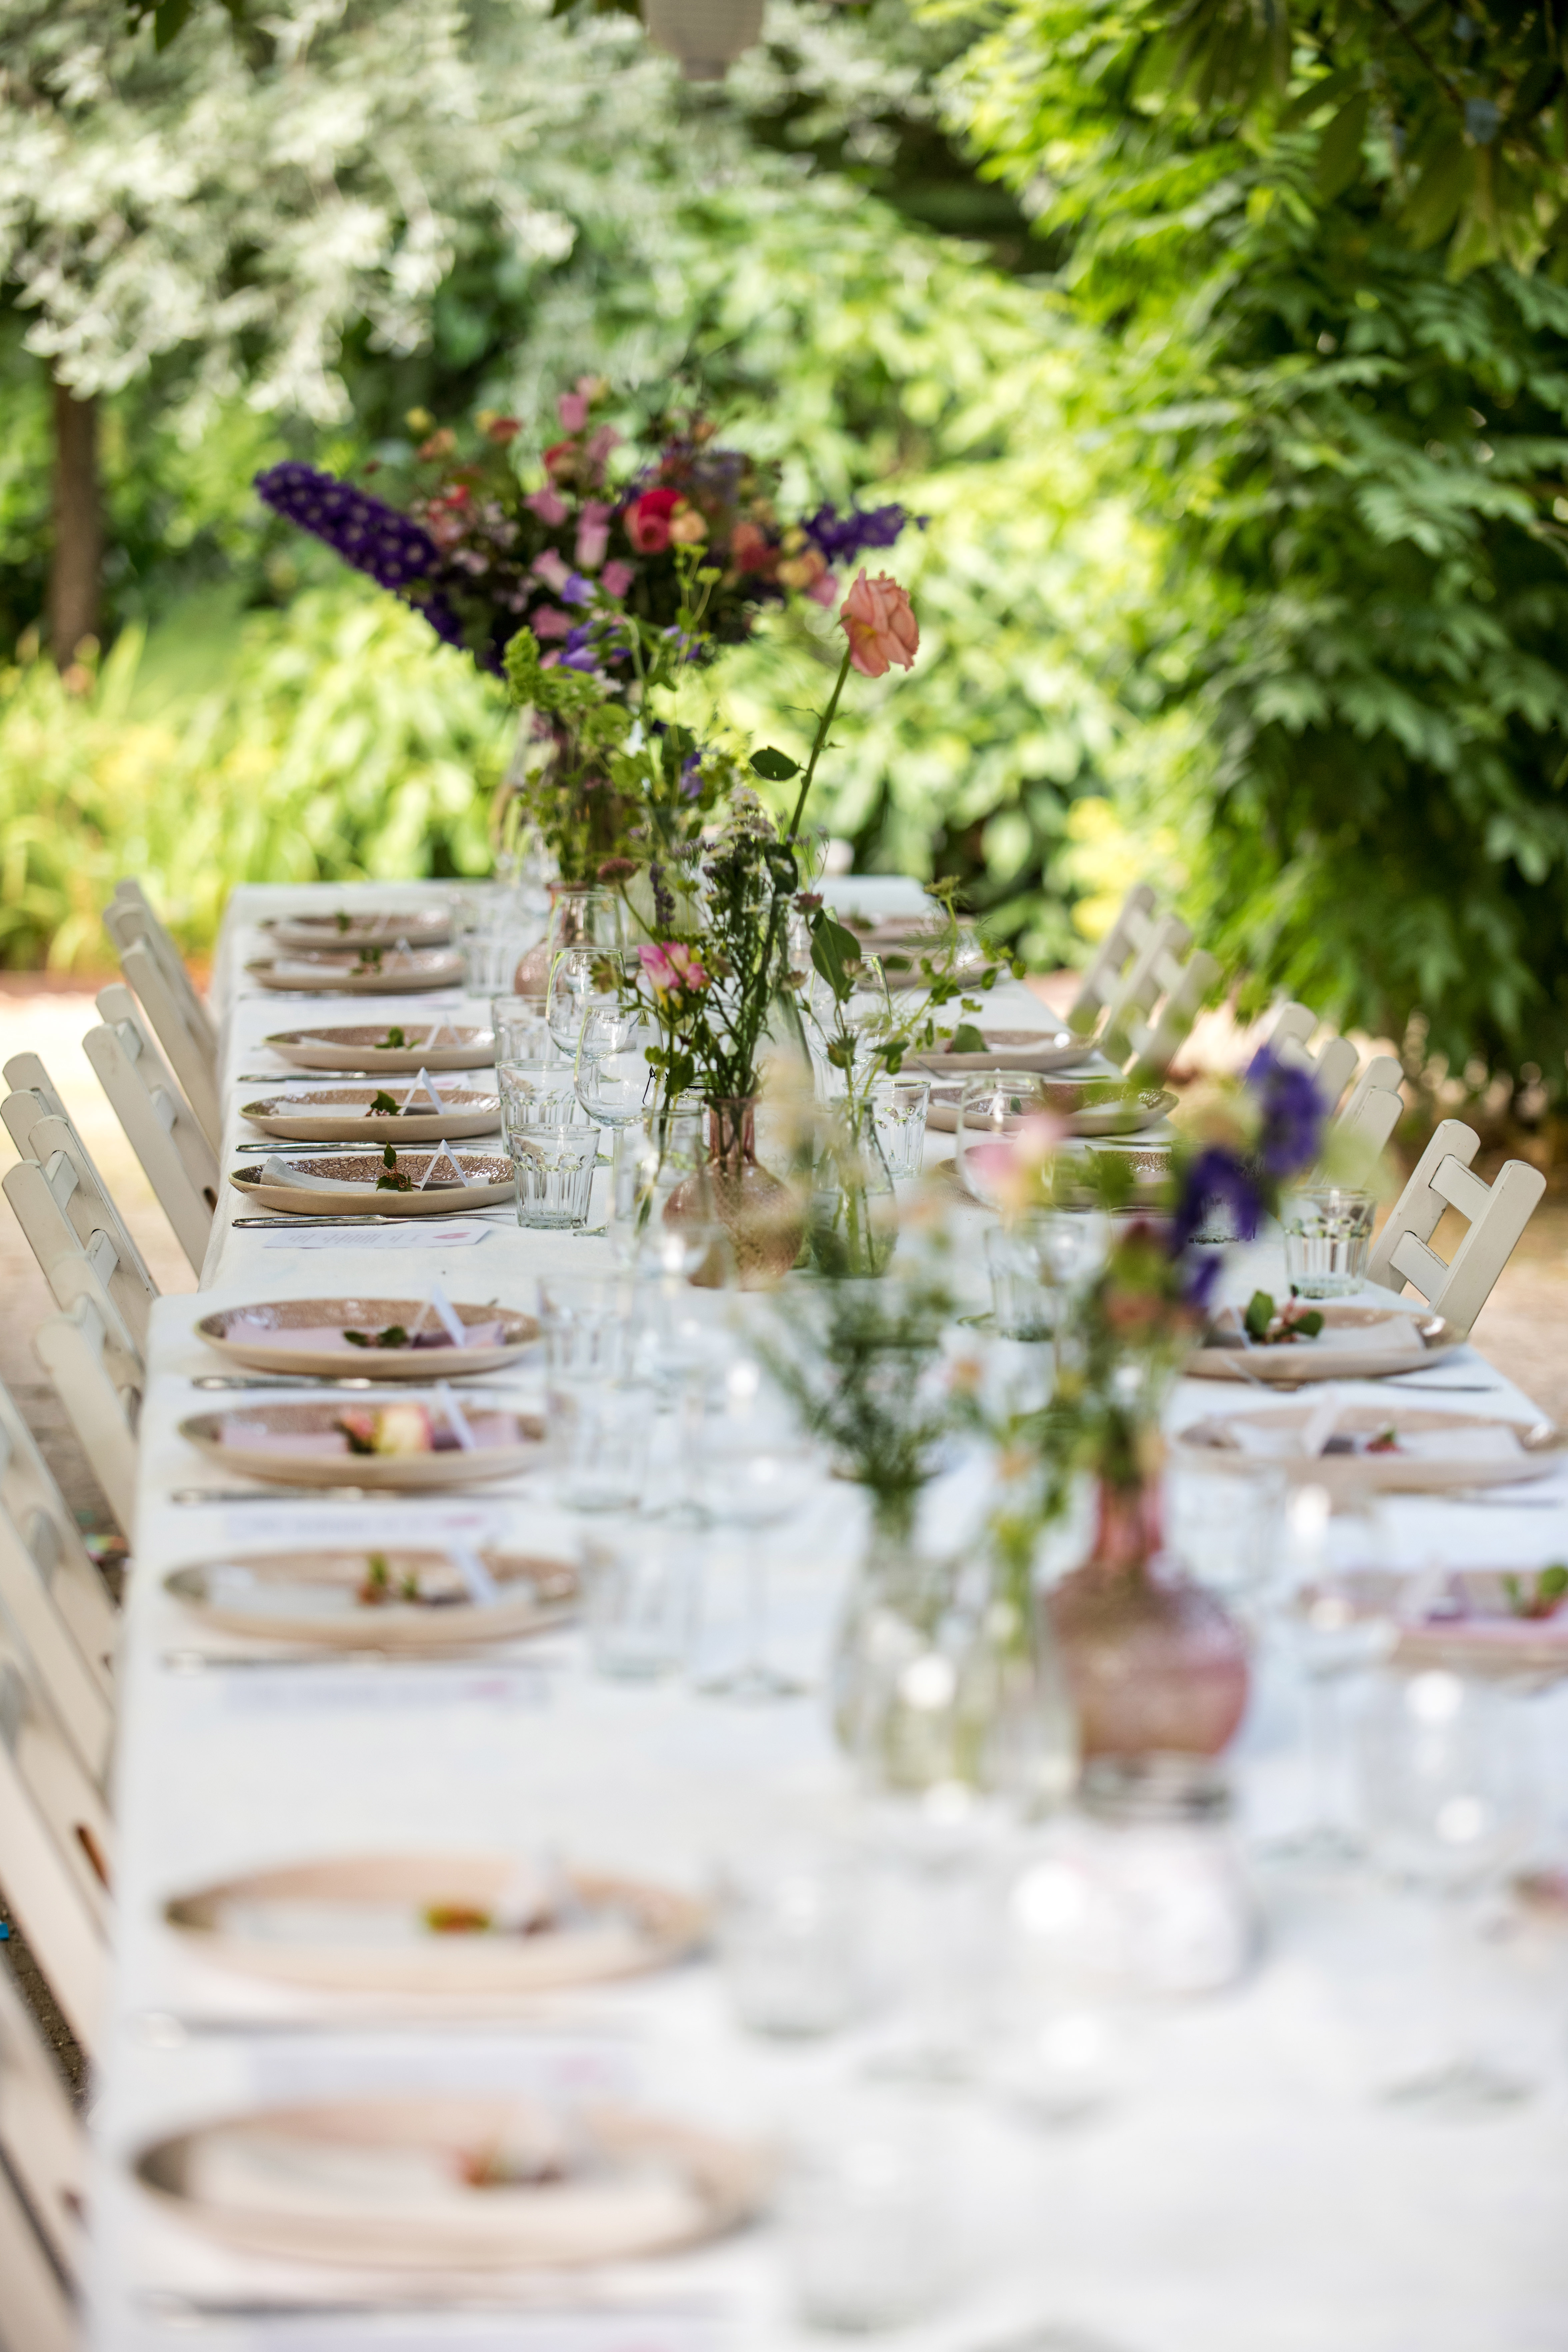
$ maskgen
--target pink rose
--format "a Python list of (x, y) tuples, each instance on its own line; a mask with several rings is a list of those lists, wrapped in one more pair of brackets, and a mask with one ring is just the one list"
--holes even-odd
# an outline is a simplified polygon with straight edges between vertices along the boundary
[(679, 942), (668, 942), (661, 945), (640, 945), (637, 951), (643, 969), (658, 997), (682, 992), (696, 993), (708, 987), (708, 975), (693, 950)]
[(557, 527), (566, 520), (569, 510), (565, 501), (552, 485), (528, 495), (523, 502), (535, 516), (549, 528)]
[(536, 638), (542, 640), (563, 639), (569, 634), (574, 624), (566, 613), (556, 607), (546, 605), (536, 608), (529, 616), (529, 625)]
[(634, 582), (636, 575), (635, 567), (620, 559), (613, 559), (605, 564), (601, 576), (602, 584), (606, 594), (617, 600), (625, 597)]
[(624, 518), (626, 535), (638, 554), (650, 554), (663, 551), (669, 545), (671, 515), (680, 500), (680, 494), (671, 488), (655, 488), (642, 493), (626, 510)]
[(595, 572), (603, 562), (607, 549), (608, 530), (613, 509), (607, 503), (591, 500), (585, 501), (580, 512), (575, 551), (575, 559), (579, 569)]
[(584, 430), (587, 423), (588, 412), (587, 401), (579, 391), (562, 394), (558, 400), (558, 411), (562, 426), (568, 434), (577, 434)]
[(622, 436), (615, 427), (606, 425), (598, 427), (591, 436), (586, 446), (586, 455), (595, 467), (601, 467), (611, 453), (621, 443)]
[(849, 641), (851, 665), (868, 678), (881, 677), (895, 663), (908, 670), (919, 647), (919, 630), (907, 592), (885, 572), (871, 581), (863, 568), (846, 597), (839, 616)]
[(562, 555), (554, 549), (546, 549), (535, 557), (531, 568), (533, 574), (557, 595), (564, 594), (571, 577), (570, 570)]
[(808, 597), (826, 608), (832, 605), (838, 593), (837, 583), (832, 572), (825, 572), (822, 576), (811, 584), (805, 592)]

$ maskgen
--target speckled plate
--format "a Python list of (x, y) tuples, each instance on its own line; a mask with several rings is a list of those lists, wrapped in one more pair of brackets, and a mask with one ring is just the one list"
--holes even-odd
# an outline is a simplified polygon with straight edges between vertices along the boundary
[(371, 945), (405, 944), (412, 948), (435, 948), (446, 945), (450, 936), (450, 920), (445, 910), (384, 910), (353, 913), (343, 911), (269, 919), (258, 925), (272, 944), (288, 950), (342, 950)]
[[(494, 1133), (500, 1126), (500, 1097), (495, 1093), (465, 1087), (439, 1089), (444, 1108), (437, 1113), (424, 1090), (404, 1085), (383, 1088), (369, 1085), (317, 1089), (308, 1097), (270, 1097), (242, 1105), (241, 1116), (260, 1131), (289, 1140), (307, 1141), (374, 1139), (412, 1143), (464, 1139)], [(410, 1108), (372, 1110), (372, 1105), (389, 1097)]]
[[(579, 1593), (578, 1570), (568, 1561), (481, 1548), (478, 1555), (498, 1588), (494, 1601), (474, 1601), (457, 1565), (445, 1551), (392, 1545), (338, 1550), (300, 1550), (227, 1557), (175, 1570), (164, 1579), (165, 1588), (204, 1627), (238, 1638), (335, 1650), (418, 1654), (499, 1643), (554, 1629), (574, 1617)], [(373, 1579), (373, 1560), (384, 1568), (384, 1586)], [(405, 1598), (409, 1578), (414, 1580), (418, 1597)]]
[(905, 1057), (907, 1066), (931, 1073), (935, 1076), (1016, 1069), (1039, 1072), (1061, 1070), (1085, 1061), (1092, 1053), (1091, 1044), (1060, 1025), (1046, 1030), (982, 1029), (986, 1047), (979, 1053), (955, 1053), (941, 1047), (926, 1052), (912, 1052)]
[(1416, 1315), (1405, 1309), (1325, 1300), (1300, 1302), (1324, 1316), (1324, 1329), (1316, 1339), (1271, 1345), (1242, 1344), (1232, 1315), (1233, 1345), (1217, 1338), (1193, 1353), (1183, 1368), (1190, 1375), (1240, 1382), (1253, 1378), (1288, 1388), (1332, 1380), (1373, 1379), (1410, 1372), (1461, 1344), (1462, 1336), (1441, 1317)]
[[(1051, 1085), (1045, 1112), (1065, 1118), (1071, 1135), (1088, 1138), (1110, 1138), (1139, 1133), (1163, 1121), (1178, 1098), (1173, 1090), (1153, 1090), (1132, 1100), (1105, 1099), (1114, 1082), (1107, 1080), (1063, 1081)], [(962, 1088), (955, 1083), (933, 1090), (928, 1112), (928, 1124), (933, 1130), (956, 1134)]]
[(444, 949), (405, 950), (371, 947), (357, 954), (299, 953), (255, 960), (245, 968), (264, 988), (283, 992), (300, 992), (349, 995), (405, 994), (460, 983), (465, 971), (461, 956)]
[[(416, 1074), (422, 1066), (433, 1074), (483, 1067), (493, 1064), (495, 1042), (492, 1030), (438, 1022), (417, 1025), (404, 1024), (325, 1028), (273, 1034), (263, 1041), (269, 1049), (302, 1068)], [(395, 1035), (406, 1040), (398, 1045), (384, 1042)]]
[[(230, 1171), (229, 1181), (248, 1200), (270, 1211), (313, 1215), (383, 1214), (398, 1216), (441, 1215), (495, 1205), (512, 1197), (516, 1179), (510, 1157), (460, 1150), (456, 1152), (397, 1151), (390, 1171), (378, 1153), (313, 1154), (307, 1158), (277, 1157), (303, 1181), (295, 1185), (268, 1177), (264, 1165)], [(380, 1188), (380, 1177), (403, 1174), (410, 1179), (410, 1189)], [(461, 1168), (465, 1181), (447, 1181), (451, 1159)], [(439, 1162), (426, 1189), (417, 1189), (434, 1157)]]
[[(1525, 1423), (1500, 1415), (1445, 1412), (1414, 1406), (1402, 1394), (1384, 1404), (1346, 1404), (1336, 1417), (1326, 1451), (1308, 1455), (1300, 1441), (1321, 1409), (1318, 1402), (1284, 1403), (1206, 1418), (1184, 1427), (1172, 1441), (1173, 1457), (1190, 1467), (1206, 1469), (1273, 1467), (1293, 1483), (1322, 1486), (1332, 1497), (1380, 1491), (1429, 1493), (1519, 1484), (1550, 1475), (1563, 1464), (1563, 1433), (1549, 1422)], [(1392, 1430), (1395, 1442), (1394, 1449), (1373, 1453), (1352, 1449)]]
[(606, 1982), (658, 1969), (683, 1958), (703, 1939), (709, 1915), (703, 1903), (663, 1886), (574, 1868), (551, 1874), (512, 1855), (481, 1853), (363, 1854), (258, 1872), (170, 1901), (164, 1916), (195, 1955), (226, 1969), (305, 1990), (449, 2002), (456, 1998), (502, 1999)]
[[(216, 1310), (196, 1323), (196, 1333), (216, 1353), (246, 1369), (305, 1377), (358, 1374), (380, 1381), (436, 1380), (494, 1373), (511, 1362), (538, 1338), (540, 1328), (534, 1317), (494, 1305), (455, 1304), (451, 1309), (464, 1328), (486, 1335), (480, 1343), (454, 1348), (440, 1320), (422, 1299), (333, 1297), (265, 1301)], [(420, 1345), (356, 1345), (342, 1335), (353, 1329), (373, 1341), (396, 1328), (419, 1335)]]
[[(479, 1401), (469, 1391), (458, 1408), (474, 1444), (464, 1446), (441, 1400), (430, 1396), (383, 1401), (359, 1395), (300, 1402), (257, 1402), (193, 1416), (179, 1423), (179, 1433), (229, 1474), (268, 1481), (322, 1487), (347, 1486), (396, 1491), (465, 1486), (515, 1475), (540, 1466), (544, 1455), (544, 1426), (540, 1417)], [(347, 1429), (360, 1429), (374, 1444), (376, 1432), (412, 1427), (411, 1417), (419, 1408), (437, 1441), (436, 1447), (397, 1452), (354, 1452)]]

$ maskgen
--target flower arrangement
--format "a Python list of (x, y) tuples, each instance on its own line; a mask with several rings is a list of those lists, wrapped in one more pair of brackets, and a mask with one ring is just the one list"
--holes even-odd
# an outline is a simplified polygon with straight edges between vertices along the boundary
[(705, 626), (710, 647), (743, 639), (762, 606), (800, 593), (829, 605), (837, 593), (833, 570), (895, 541), (909, 518), (898, 504), (840, 513), (826, 503), (803, 520), (780, 521), (772, 474), (741, 451), (719, 445), (712, 422), (700, 415), (655, 417), (643, 445), (627, 444), (606, 417), (611, 390), (604, 379), (584, 377), (558, 401), (562, 435), (526, 469), (518, 466), (519, 420), (480, 411), (470, 436), (415, 410), (406, 421), (418, 440), (406, 467), (370, 461), (375, 491), (290, 460), (256, 477), (262, 501), (420, 611), (445, 642), (468, 649), (479, 666), (500, 675), (507, 645), (526, 625), (545, 661), (631, 677), (625, 643), (589, 635), (592, 610), (616, 607), (659, 629), (675, 626), (689, 593), (680, 551), (699, 549), (714, 575)]

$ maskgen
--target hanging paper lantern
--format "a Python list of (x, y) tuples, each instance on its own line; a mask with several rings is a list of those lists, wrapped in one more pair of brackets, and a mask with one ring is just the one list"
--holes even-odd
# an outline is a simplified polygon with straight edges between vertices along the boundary
[(679, 59), (683, 78), (691, 81), (722, 81), (730, 64), (760, 39), (763, 21), (763, 0), (642, 0), (647, 33), (655, 45)]

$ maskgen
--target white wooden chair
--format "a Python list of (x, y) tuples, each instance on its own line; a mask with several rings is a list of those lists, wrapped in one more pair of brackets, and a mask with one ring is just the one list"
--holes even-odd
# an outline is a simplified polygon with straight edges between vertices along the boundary
[(161, 1055), (143, 1027), (130, 991), (121, 985), (104, 988), (96, 1000), (105, 1025), (88, 1031), (82, 1047), (100, 1081), (194, 1271), (201, 1272), (217, 1201), (219, 1178), (216, 1157)]
[(1108, 1029), (1102, 1049), (1115, 1056), (1121, 1052), (1125, 1076), (1144, 1083), (1162, 1081), (1193, 1027), (1195, 1017), (1221, 977), (1219, 960), (1202, 949), (1194, 949), (1184, 965), (1175, 952), (1162, 954), (1158, 968), (1160, 992), (1148, 1018), (1133, 1013), (1117, 1033)]
[(1180, 918), (1169, 912), (1156, 919), (1143, 946), (1131, 961), (1105, 1013), (1098, 1042), (1102, 1052), (1117, 1062), (1126, 1058), (1132, 1024), (1148, 1016), (1181, 967), (1181, 960), (1193, 942), (1191, 929)]
[(117, 887), (110, 907), (105, 910), (104, 921), (118, 951), (122, 952), (137, 940), (144, 941), (156, 959), (181, 1011), (183, 1021), (200, 1046), (211, 1074), (216, 1076), (219, 1065), (220, 1042), (216, 1026), (193, 983), (179, 949), (137, 881), (122, 880)]
[[(1523, 1161), (1508, 1161), (1489, 1187), (1469, 1167), (1480, 1144), (1477, 1132), (1457, 1119), (1440, 1122), (1372, 1250), (1367, 1271), (1370, 1281), (1400, 1292), (1408, 1282), (1432, 1307), (1463, 1333), (1470, 1329), (1545, 1190), (1545, 1176)], [(1431, 1237), (1447, 1208), (1456, 1208), (1469, 1228), (1451, 1261), (1446, 1264), (1430, 1246)]]
[[(85, 2136), (73, 2113), (59, 2073), (6, 1969), (0, 1966), (0, 2157), (11, 2181), (24, 2195), (29, 2232), (47, 2255), (58, 2298), (46, 2294), (43, 2309), (66, 2324), (66, 2334), (23, 2333), (21, 2310), (11, 2307), (18, 2276), (0, 2252), (0, 2346), (22, 2352), (74, 2340), (74, 2319), (65, 2284), (81, 2275), (85, 2253), (84, 2217), (88, 2156)], [(13, 2242), (0, 2206), (0, 2246)], [(31, 2275), (23, 2255), (22, 2281)]]
[[(0, 1114), (20, 1158), (45, 1162), (57, 1150), (65, 1151), (76, 1173), (76, 1184), (60, 1204), (87, 1246), (100, 1231), (111, 1236), (118, 1261), (150, 1301), (161, 1294), (136, 1243), (42, 1061), (32, 1053), (12, 1056), (3, 1072), (13, 1091), (0, 1100)], [(54, 1121), (43, 1149), (36, 1139), (44, 1120)], [(139, 1319), (133, 1305), (128, 1318), (135, 1325)]]
[(144, 1345), (155, 1286), (99, 1184), (93, 1169), (77, 1156), (76, 1138), (68, 1121), (43, 1118), (33, 1124), (28, 1139), (40, 1156), (21, 1160), (6, 1171), (0, 1183), (59, 1307), (68, 1312), (81, 1295), (89, 1296), (103, 1309), (107, 1326), (139, 1353)]
[(1402, 1066), (1394, 1056), (1385, 1055), (1373, 1057), (1360, 1073), (1340, 1113), (1342, 1123), (1360, 1120), (1366, 1098), (1373, 1093), (1392, 1094), (1399, 1103), (1399, 1116), (1403, 1113), (1404, 1105), (1400, 1091), (1403, 1078)]
[(0, 1607), (26, 1652), (58, 1718), (96, 1785), (106, 1786), (114, 1726), (111, 1665), (118, 1627), (114, 1611), (60, 1495), (11, 1397), (0, 1387)]
[(222, 1113), (215, 1071), (189, 1024), (182, 1006), (147, 941), (138, 940), (120, 953), (120, 963), (124, 981), (133, 991), (149, 1024), (171, 1066), (206, 1139), (216, 1151), (222, 1144)]
[(119, 1528), (129, 1539), (133, 1518), (137, 1457), (135, 1419), (139, 1412), (143, 1374), (139, 1359), (128, 1353), (110, 1334), (99, 1307), (84, 1296), (70, 1312), (45, 1319), (33, 1337), (34, 1352), (51, 1381)]
[(74, 2036), (90, 2058), (97, 2043), (107, 1986), (113, 1839), (107, 1807), (65, 1738), (9, 1626), (0, 1617), (0, 1845), (6, 1895), (46, 1980)]
[(1158, 922), (1158, 894), (1153, 885), (1145, 881), (1133, 886), (1081, 977), (1079, 992), (1067, 1016), (1069, 1027), (1085, 1035), (1093, 1031), (1106, 1007), (1117, 998), (1129, 964), (1142, 955)]
[(1282, 1008), (1267, 1042), (1279, 1060), (1289, 1066), (1305, 1070), (1313, 1077), (1327, 1113), (1333, 1113), (1356, 1070), (1359, 1055), (1353, 1044), (1331, 1033), (1314, 1054), (1310, 1042), (1320, 1025), (1316, 1015), (1305, 1005), (1290, 1002)]

